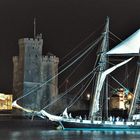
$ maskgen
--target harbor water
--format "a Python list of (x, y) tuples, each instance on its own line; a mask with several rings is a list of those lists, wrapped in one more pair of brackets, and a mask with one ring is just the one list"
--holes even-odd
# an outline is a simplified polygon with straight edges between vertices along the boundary
[(120, 131), (110, 130), (99, 131), (95, 130), (87, 130), (89, 129), (83, 130), (56, 130), (55, 124), (51, 123), (50, 121), (44, 120), (33, 120), (13, 119), (1, 119), (0, 122), (0, 140), (139, 140), (140, 138), (140, 130), (130, 131), (124, 131), (118, 130)]
[(44, 130), (30, 129), (22, 130), (24, 129), (16, 130), (10, 130), (6, 129), (2, 130), (1, 128), (0, 133), (0, 140), (139, 140), (140, 138), (140, 131), (87, 131), (89, 130), (83, 131), (72, 131), (54, 130)]

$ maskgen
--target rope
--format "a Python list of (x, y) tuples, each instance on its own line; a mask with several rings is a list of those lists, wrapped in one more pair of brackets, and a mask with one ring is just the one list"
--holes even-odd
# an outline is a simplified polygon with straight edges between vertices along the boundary
[(116, 43), (117, 41), (110, 37), (109, 38), (109, 39)]
[(121, 39), (113, 33), (110, 31), (108, 32), (115, 37), (120, 41), (122, 41), (122, 39)]
[[(69, 59), (67, 59), (69, 60), (64, 63), (62, 64), (64, 65), (59, 66), (59, 70), (60, 69), (66, 65), (67, 64), (74, 59), (80, 54), (89, 48), (94, 42), (91, 43), (85, 47), (85, 48), (80, 51), (78, 51), (78, 53), (74, 55), (74, 56)], [(94, 48), (93, 47), (93, 49), (94, 49)]]
[[(131, 74), (127, 74), (126, 78), (124, 79), (122, 83), (125, 83), (126, 81), (134, 71), (136, 69), (134, 69), (129, 73)], [(128, 86), (128, 83), (127, 84)]]
[(112, 79), (116, 82), (127, 91), (130, 92), (129, 89), (128, 89), (117, 80), (117, 79), (110, 75)]
[[(101, 109), (102, 109), (106, 102), (105, 100), (101, 105)], [(110, 88), (114, 89), (112, 86), (106, 83), (106, 86), (107, 84)], [(108, 96), (109, 99), (112, 95), (109, 95), (111, 96)]]
[(85, 88), (78, 98), (70, 104), (67, 108), (71, 108), (79, 99), (84, 93), (91, 83), (95, 75), (95, 73), (90, 80)]
[(102, 24), (97, 28), (98, 29), (93, 32), (81, 42), (72, 49), (69, 53), (64, 56), (61, 60), (62, 61), (67, 57), (78, 48), (80, 47), (78, 46), (80, 46), (86, 41), (94, 34), (96, 33), (94, 32), (96, 32), (102, 27), (103, 27), (104, 24)]
[(70, 105), (71, 107), (71, 105), (75, 100), (79, 94), (81, 92), (88, 82), (88, 80), (83, 87), (82, 85), (82, 89), (81, 87), (79, 91), (76, 95), (75, 97), (74, 95), (74, 97), (71, 101), (69, 105), (67, 107), (68, 109)]
[(56, 102), (66, 95), (66, 94), (72, 90), (76, 87), (82, 82), (96, 70), (93, 70), (90, 72), (83, 78), (71, 87), (66, 91), (63, 93), (62, 94), (60, 97), (53, 101), (51, 103), (41, 109), (45, 109), (48, 108), (48, 107)]
[(31, 90), (26, 94), (22, 96), (15, 100), (17, 101), (27, 96), (33, 92), (36, 91), (42, 87), (55, 78), (61, 74), (70, 67), (81, 58), (93, 48), (93, 46), (94, 46), (101, 40), (103, 36), (99, 37), (86, 51), (85, 51), (76, 59), (66, 67), (57, 74), (55, 75), (51, 78), (45, 82)]
[[(30, 90), (33, 90), (34, 89), (37, 88), (38, 85), (33, 86)], [(19, 100), (21, 99), (24, 98), (24, 95), (23, 96), (21, 96), (19, 98), (16, 99), (17, 102)], [(28, 92), (28, 90), (25, 90), (23, 91), (24, 92), (26, 93), (26, 91)], [(19, 92), (22, 93), (22, 91)], [(26, 97), (26, 96), (25, 97)]]
[(65, 79), (64, 82), (58, 87), (60, 88), (64, 85), (66, 80), (70, 78), (76, 70), (77, 68), (78, 70), (78, 68), (84, 61), (91, 52), (89, 52), (83, 59), (72, 71)]

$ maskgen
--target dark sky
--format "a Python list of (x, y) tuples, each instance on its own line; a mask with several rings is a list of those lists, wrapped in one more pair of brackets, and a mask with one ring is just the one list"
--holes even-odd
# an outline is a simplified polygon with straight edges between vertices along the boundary
[(37, 32), (43, 34), (44, 42), (44, 53), (51, 52), (61, 58), (66, 54), (79, 43), (87, 37), (91, 33), (97, 28), (104, 23), (106, 16), (110, 16), (110, 30), (122, 39), (126, 38), (127, 36), (131, 34), (135, 31), (140, 27), (140, 0), (78, 0), (0, 0), (0, 92), (12, 92), (12, 67), (13, 65), (12, 60), (12, 56), (18, 55), (18, 39), (25, 37), (33, 37), (33, 18), (36, 17), (37, 19)]

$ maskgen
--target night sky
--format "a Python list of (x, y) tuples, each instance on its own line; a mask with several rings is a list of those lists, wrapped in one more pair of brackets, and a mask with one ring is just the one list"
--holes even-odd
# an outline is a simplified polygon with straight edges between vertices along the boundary
[(35, 16), (37, 20), (37, 32), (43, 34), (44, 44), (43, 54), (50, 52), (54, 54), (60, 58), (62, 58), (79, 43), (87, 37), (91, 33), (95, 30), (105, 22), (106, 16), (110, 16), (110, 31), (117, 35), (122, 39), (124, 39), (135, 31), (140, 28), (140, 0), (78, 0), (0, 0), (0, 92), (12, 92), (12, 78), (13, 74), (12, 69), (13, 69), (12, 56), (18, 55), (18, 39), (25, 37), (33, 37), (33, 20)]

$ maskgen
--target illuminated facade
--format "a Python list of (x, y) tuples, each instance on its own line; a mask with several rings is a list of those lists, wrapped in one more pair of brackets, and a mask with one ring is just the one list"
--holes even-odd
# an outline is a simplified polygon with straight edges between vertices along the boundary
[(12, 104), (13, 96), (12, 95), (8, 95), (6, 94), (0, 93), (0, 111), (5, 110), (12, 110)]
[(126, 94), (123, 88), (121, 88), (117, 90), (117, 93), (113, 95), (110, 99), (110, 110), (114, 109), (118, 109), (127, 110), (125, 109), (129, 110), (130, 109), (130, 105), (133, 97), (132, 93), (130, 93)]

